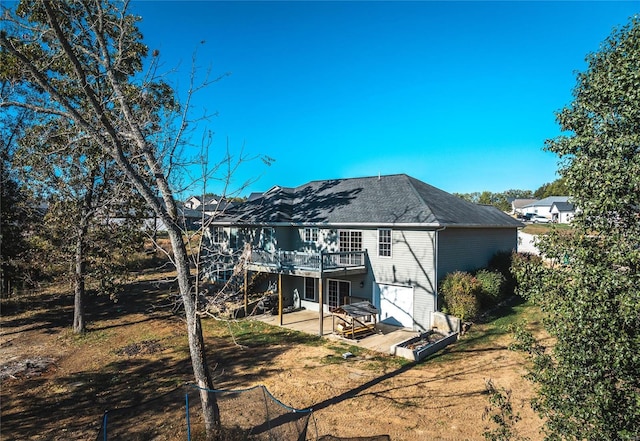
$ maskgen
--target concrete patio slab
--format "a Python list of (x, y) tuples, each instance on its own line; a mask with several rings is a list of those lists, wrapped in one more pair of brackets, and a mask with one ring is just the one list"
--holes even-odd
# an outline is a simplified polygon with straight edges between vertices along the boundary
[[(322, 337), (339, 340), (352, 345), (359, 346), (372, 351), (389, 354), (392, 346), (419, 334), (418, 332), (409, 329), (381, 323), (376, 324), (377, 333), (357, 339), (353, 339), (345, 338), (333, 333), (333, 316), (329, 313), (324, 313)], [(282, 319), (282, 326), (294, 330), (315, 335), (319, 335), (320, 328), (319, 323), (319, 312), (304, 310), (297, 311), (283, 314)], [(255, 319), (274, 326), (280, 326), (280, 319), (278, 315), (263, 314), (263, 315), (254, 316)]]

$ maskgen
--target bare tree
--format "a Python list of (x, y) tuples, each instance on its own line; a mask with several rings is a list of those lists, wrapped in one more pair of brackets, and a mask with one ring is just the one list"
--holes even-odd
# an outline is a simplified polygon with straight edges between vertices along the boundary
[(172, 172), (185, 162), (181, 152), (183, 137), (187, 129), (192, 87), (184, 105), (179, 105), (173, 89), (156, 74), (157, 54), (154, 50), (148, 69), (143, 69), (148, 50), (136, 25), (137, 18), (127, 12), (127, 3), (117, 5), (106, 0), (82, 0), (59, 2), (40, 0), (24, 0), (12, 11), (3, 11), (0, 39), (0, 76), (14, 86), (0, 97), (0, 108), (17, 107), (26, 108), (52, 120), (63, 120), (74, 127), (78, 136), (90, 137), (92, 143), (113, 160), (126, 179), (166, 228), (171, 244), (171, 261), (175, 265), (181, 301), (184, 309), (192, 365), (196, 384), (202, 389), (200, 394), (207, 433), (212, 434), (219, 420), (219, 411), (213, 396), (205, 390), (213, 388), (212, 377), (207, 364), (194, 280), (191, 273), (181, 214), (172, 185)]

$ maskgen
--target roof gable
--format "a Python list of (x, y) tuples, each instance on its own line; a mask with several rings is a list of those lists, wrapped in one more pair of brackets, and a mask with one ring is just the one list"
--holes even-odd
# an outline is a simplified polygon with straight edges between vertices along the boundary
[(554, 202), (552, 205), (551, 209), (553, 212), (555, 207), (555, 211), (562, 212), (572, 212), (575, 210), (575, 206), (572, 203), (568, 202)]

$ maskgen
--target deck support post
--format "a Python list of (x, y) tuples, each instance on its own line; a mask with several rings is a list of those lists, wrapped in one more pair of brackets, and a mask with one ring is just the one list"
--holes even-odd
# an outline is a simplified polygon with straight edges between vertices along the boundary
[(323, 320), (324, 316), (323, 305), (324, 301), (323, 300), (323, 258), (323, 254), (321, 251), (320, 255), (319, 272), (320, 274), (318, 286), (319, 310), (319, 336), (322, 337), (323, 335)]
[(323, 305), (324, 302), (323, 297), (323, 279), (321, 278), (320, 277), (318, 286), (319, 294), (319, 336), (323, 337), (323, 320), (324, 316)]
[(244, 274), (244, 307), (245, 317), (248, 317), (248, 272), (245, 263)]
[(278, 301), (279, 323), (281, 327), (283, 324), (283, 303), (282, 282), (282, 273), (278, 273)]

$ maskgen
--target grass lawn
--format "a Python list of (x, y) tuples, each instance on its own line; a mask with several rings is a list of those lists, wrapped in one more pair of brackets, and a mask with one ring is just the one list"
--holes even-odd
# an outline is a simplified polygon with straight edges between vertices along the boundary
[(525, 233), (538, 235), (547, 233), (553, 229), (562, 230), (566, 231), (572, 228), (570, 224), (543, 224), (537, 223), (539, 224), (526, 224), (522, 231)]
[(473, 351), (494, 347), (498, 344), (510, 343), (512, 333), (510, 329), (513, 325), (524, 324), (526, 328), (536, 335), (544, 333), (542, 322), (542, 314), (538, 307), (518, 297), (513, 297), (504, 304), (488, 313), (472, 325), (470, 329), (459, 339), (457, 343), (447, 348), (441, 353), (435, 355), (431, 358), (444, 362), (449, 362), (458, 360), (466, 354)]
[[(354, 345), (248, 320), (231, 321), (205, 320), (203, 324), (209, 363), (216, 388), (236, 390), (263, 384), (282, 403), (298, 409), (313, 408), (317, 434), (351, 437), (387, 434), (395, 441), (415, 441), (427, 439), (482, 439), (483, 428), (489, 424), (482, 416), (487, 403), (485, 383), (489, 377), (496, 385), (513, 391), (512, 399), (522, 417), (522, 435), (537, 441), (541, 423), (527, 404), (532, 395), (532, 387), (523, 377), (526, 363), (522, 355), (508, 350), (511, 339), (508, 328), (511, 323), (524, 322), (535, 332), (541, 330), (539, 309), (527, 303), (516, 301), (505, 305), (476, 323), (454, 344), (418, 363), (381, 353), (370, 352)], [(183, 322), (180, 316), (148, 307), (154, 303), (167, 303), (168, 286), (148, 280), (148, 276), (128, 286), (115, 304), (105, 296), (92, 298), (87, 306), (89, 331), (80, 337), (70, 332), (74, 298), (66, 285), (55, 291), (2, 301), (0, 344), (0, 372), (8, 373), (11, 366), (25, 366), (25, 371), (14, 370), (2, 378), (0, 440), (95, 439), (104, 411), (135, 405), (163, 394), (193, 380)], [(119, 420), (131, 429), (157, 433), (156, 439), (184, 439), (184, 433), (176, 429), (172, 436), (164, 435), (183, 421), (184, 409), (179, 399), (164, 412)], [(33, 370), (36, 361), (46, 362), (41, 369)], [(341, 356), (350, 351), (354, 356), (346, 359)]]

